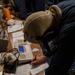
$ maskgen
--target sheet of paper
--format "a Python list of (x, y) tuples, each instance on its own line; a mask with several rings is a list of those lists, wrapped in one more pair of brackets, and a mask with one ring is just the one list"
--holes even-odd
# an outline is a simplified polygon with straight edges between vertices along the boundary
[(8, 33), (17, 31), (22, 29), (24, 27), (21, 25), (14, 25), (12, 26), (8, 26)]
[(16, 20), (14, 21), (14, 25), (10, 26), (8, 26), (8, 33), (16, 31), (23, 29), (24, 25), (23, 25), (22, 21)]
[[(16, 69), (16, 75), (31, 75), (32, 74), (32, 75), (37, 75), (40, 74), (42, 72), (42, 75), (46, 75), (44, 74), (44, 69), (46, 69), (48, 66), (46, 63), (41, 65), (41, 67), (40, 66), (35, 68), (35, 70), (33, 71), (33, 69), (31, 69), (31, 65), (30, 64), (22, 65), (21, 66), (17, 67), (17, 69)], [(40, 69), (42, 67), (43, 69), (42, 69), (38, 71), (38, 69)], [(47, 67), (45, 67), (46, 65)], [(33, 72), (32, 71), (33, 71)], [(31, 72), (31, 73), (30, 73)], [(34, 72), (34, 73), (33, 73)]]
[(16, 71), (16, 75), (30, 75), (30, 65), (28, 64), (26, 65), (18, 66)]
[(35, 75), (40, 72), (44, 70), (50, 66), (46, 63), (41, 63), (43, 64), (36, 65), (32, 67), (30, 71), (32, 75)]
[(32, 52), (35, 52), (40, 50), (38, 48), (34, 48), (33, 50), (32, 48)]
[(14, 24), (16, 25), (20, 25), (23, 24), (23, 21), (18, 20), (14, 20)]
[(23, 31), (17, 31), (19, 32), (12, 33), (12, 37), (15, 38), (20, 37), (24, 35)]

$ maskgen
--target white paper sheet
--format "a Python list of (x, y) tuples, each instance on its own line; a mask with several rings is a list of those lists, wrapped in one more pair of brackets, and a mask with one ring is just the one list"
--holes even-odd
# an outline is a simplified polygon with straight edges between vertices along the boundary
[(17, 25), (22, 25), (23, 23), (23, 21), (19, 20), (14, 20), (14, 24)]
[(23, 65), (18, 67), (17, 66), (16, 75), (30, 75), (30, 65), (28, 64), (27, 65)]
[(22, 21), (16, 20), (14, 21), (14, 25), (10, 26), (8, 26), (8, 33), (16, 31), (23, 29), (24, 25), (23, 25)]
[[(17, 67), (16, 74), (17, 75), (30, 75), (33, 74), (31, 75), (35, 75), (41, 72), (42, 72), (42, 75), (45, 75), (44, 72), (45, 69), (48, 68), (49, 65), (46, 63), (44, 63), (40, 65), (35, 68), (31, 69), (31, 65), (29, 64), (24, 65)], [(31, 73), (31, 74), (30, 74), (30, 73)]]
[(30, 71), (32, 75), (35, 75), (40, 72), (44, 70), (50, 66), (46, 63), (43, 63), (39, 65), (34, 65), (37, 66), (33, 68), (32, 67)]
[(12, 37), (15, 38), (20, 37), (24, 35), (23, 31), (17, 31), (19, 32), (12, 33)]

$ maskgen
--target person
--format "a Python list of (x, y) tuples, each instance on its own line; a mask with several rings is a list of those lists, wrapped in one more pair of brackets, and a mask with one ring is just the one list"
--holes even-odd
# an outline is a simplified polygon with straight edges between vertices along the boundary
[[(27, 18), (25, 22), (24, 31), (23, 29), (24, 35), (25, 40), (28, 40), (29, 42), (41, 44), (41, 42), (44, 46), (44, 50), (43, 54), (44, 52), (43, 56), (40, 57), (38, 56), (37, 55), (35, 61), (34, 58), (31, 62), (32, 65), (44, 62), (47, 58), (47, 57), (51, 57), (49, 56), (53, 55), (50, 66), (47, 72), (47, 75), (66, 75), (70, 68), (74, 60), (75, 52), (75, 46), (74, 48), (75, 44), (74, 45), (75, 41), (75, 35), (74, 37), (75, 31), (75, 1), (73, 0), (69, 0), (71, 1), (64, 1), (58, 4), (59, 5), (54, 5), (50, 6), (49, 10), (45, 11), (42, 11), (34, 13)], [(51, 52), (49, 46), (48, 47), (48, 42), (49, 42), (54, 39), (57, 39), (58, 41), (58, 49), (55, 53)]]
[[(48, 10), (50, 6), (54, 4), (57, 4), (63, 1), (68, 1), (66, 0), (46, 0), (46, 4), (48, 4), (46, 6)], [(49, 44), (51, 50), (56, 50), (58, 50), (54, 48), (56, 48), (56, 45), (54, 39), (53, 42)], [(47, 57), (46, 61), (49, 65), (51, 62), (52, 56), (48, 58)], [(46, 74), (49, 67), (46, 69), (45, 70), (45, 75), (48, 75)], [(43, 47), (42, 45), (42, 50), (44, 50)], [(73, 69), (73, 68), (74, 67), (70, 68)]]
[(46, 3), (47, 7), (48, 7), (54, 4), (57, 4), (63, 1), (68, 1), (66, 0), (46, 0)]
[[(16, 14), (17, 13), (18, 15), (15, 15), (18, 16), (21, 19), (25, 20), (29, 14), (28, 13), (30, 13), (30, 12), (42, 11), (42, 10), (45, 10), (45, 0), (2, 0), (4, 4), (6, 4), (10, 2), (12, 4), (12, 8), (14, 11), (12, 11), (12, 14)], [(15, 13), (16, 12), (16, 13)], [(18, 12), (18, 13), (17, 12)]]
[[(55, 39), (51, 40), (53, 41), (48, 42), (49, 47), (52, 52), (55, 53), (58, 49), (58, 41)], [(51, 60), (53, 56), (52, 54), (52, 56), (47, 58), (46, 61), (49, 65), (49, 67), (45, 69), (45, 75), (49, 74), (47, 72), (50, 66)], [(44, 52), (44, 48), (43, 44), (40, 44), (41, 47), (43, 52)]]

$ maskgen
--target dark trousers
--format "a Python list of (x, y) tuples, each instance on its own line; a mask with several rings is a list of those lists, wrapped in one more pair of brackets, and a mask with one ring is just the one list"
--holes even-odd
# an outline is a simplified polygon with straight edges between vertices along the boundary
[[(37, 12), (37, 11), (42, 11), (42, 10), (45, 10), (45, 0), (14, 0), (15, 4), (17, 8), (19, 13), (19, 16), (21, 19), (26, 19), (29, 12)], [(15, 9), (15, 8), (14, 8)], [(15, 11), (16, 11), (16, 10)]]

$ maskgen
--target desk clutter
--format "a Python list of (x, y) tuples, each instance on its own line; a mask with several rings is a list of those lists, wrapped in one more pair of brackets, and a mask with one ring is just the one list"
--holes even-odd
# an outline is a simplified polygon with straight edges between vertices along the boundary
[[(20, 57), (19, 57), (19, 64), (21, 64), (20, 66), (17, 67), (17, 69), (16, 69), (16, 74), (15, 75), (30, 75), (30, 72), (32, 75), (36, 75), (38, 73), (42, 71), (48, 67), (48, 64), (47, 63), (43, 63), (38, 65), (38, 66), (36, 65), (36, 67), (35, 68), (32, 68), (33, 66), (30, 65), (30, 64), (27, 64), (27, 63), (30, 63), (30, 60), (33, 59), (33, 54), (32, 54), (32, 51), (38, 51), (38, 49), (37, 48), (33, 48), (31, 47), (31, 43), (27, 41), (26, 42), (24, 42), (23, 32), (22, 31), (18, 31), (18, 32), (12, 33), (12, 37), (13, 39), (12, 40), (13, 43), (12, 43), (13, 48), (18, 48), (19, 51), (20, 52)], [(26, 63), (26, 64), (25, 64)], [(23, 64), (23, 65), (22, 64)], [(35, 70), (34, 70), (35, 69)]]
[(13, 23), (12, 21), (10, 27), (9, 25), (7, 31), (8, 29), (8, 33), (17, 31), (23, 29), (24, 25), (23, 26), (23, 21), (17, 20), (13, 20)]
[[(0, 75), (35, 75), (40, 72), (47, 68), (48, 66), (48, 64), (47, 63), (43, 63), (35, 66), (35, 67), (31, 65), (30, 64), (30, 63), (34, 56), (33, 57), (32, 50), (36, 51), (37, 50), (39, 49), (35, 48), (31, 48), (31, 43), (27, 41), (25, 43), (24, 40), (23, 34), (24, 35), (22, 30), (24, 26), (23, 22), (24, 23), (25, 22), (16, 19), (12, 19), (9, 9), (7, 7), (5, 8), (1, 6), (2, 9), (0, 9), (1, 10), (0, 14), (1, 13), (4, 11), (6, 22), (1, 21), (3, 20), (3, 14), (1, 14), (0, 23)], [(10, 40), (11, 42), (12, 48), (9, 52), (8, 50), (7, 52), (8, 44), (10, 37), (7, 35), (11, 34), (12, 36), (12, 40)], [(4, 29), (5, 26), (7, 26), (7, 29)]]
[[(16, 48), (13, 48), (10, 53), (9, 51), (2, 53), (0, 53), (0, 64), (1, 66), (4, 65), (4, 69), (2, 71), (4, 74), (5, 75), (5, 73), (9, 73), (11, 75), (11, 74), (16, 75), (31, 75), (29, 74), (34, 75), (35, 75), (40, 72), (47, 68), (49, 67), (47, 66), (49, 66), (46, 62), (41, 64), (35, 65), (30, 65), (31, 60), (33, 59), (33, 55), (31, 51), (30, 43), (29, 42), (25, 42), (25, 44), (22, 40), (17, 40), (16, 44)], [(17, 42), (19, 41), (19, 43)]]

